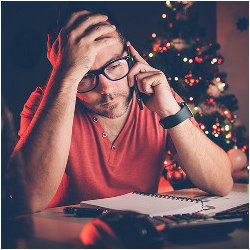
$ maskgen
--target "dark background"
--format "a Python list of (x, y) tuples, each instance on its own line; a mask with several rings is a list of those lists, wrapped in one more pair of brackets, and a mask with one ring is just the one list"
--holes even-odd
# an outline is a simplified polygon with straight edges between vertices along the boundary
[[(2, 95), (13, 114), (15, 124), (17, 131), (19, 128), (20, 114), (26, 101), (31, 93), (35, 90), (36, 86), (44, 85), (47, 81), (50, 75), (51, 67), (47, 59), (46, 54), (47, 32), (55, 15), (55, 9), (66, 2), (5, 2), (1, 1), (2, 21)], [(165, 1), (126, 1), (122, 2), (116, 1), (102, 1), (100, 2), (83, 2), (84, 6), (88, 4), (100, 6), (112, 12), (113, 16), (118, 22), (124, 33), (139, 52), (141, 52), (144, 45), (150, 38), (152, 33), (157, 32), (157, 26), (165, 9)], [(191, 13), (199, 13), (201, 25), (206, 29), (206, 40), (211, 41), (216, 41), (216, 2), (209, 2), (204, 1), (196, 2), (190, 9)]]

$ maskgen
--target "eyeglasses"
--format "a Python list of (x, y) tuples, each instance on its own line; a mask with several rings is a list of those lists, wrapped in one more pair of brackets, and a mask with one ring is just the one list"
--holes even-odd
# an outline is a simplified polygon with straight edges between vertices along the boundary
[(117, 81), (127, 76), (129, 72), (130, 68), (130, 61), (131, 57), (129, 56), (125, 56), (121, 58), (120, 58), (109, 63), (100, 69), (95, 71), (89, 71), (81, 80), (78, 86), (77, 92), (80, 93), (84, 93), (89, 92), (93, 90), (97, 87), (99, 83), (98, 76), (101, 74), (105, 76), (107, 78), (112, 81)]

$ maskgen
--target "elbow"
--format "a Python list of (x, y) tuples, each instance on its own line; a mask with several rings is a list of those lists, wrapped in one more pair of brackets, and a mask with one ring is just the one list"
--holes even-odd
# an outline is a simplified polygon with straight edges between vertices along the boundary
[(223, 185), (217, 190), (216, 195), (223, 196), (227, 196), (231, 191), (233, 187), (233, 180), (231, 176), (225, 183), (224, 185)]

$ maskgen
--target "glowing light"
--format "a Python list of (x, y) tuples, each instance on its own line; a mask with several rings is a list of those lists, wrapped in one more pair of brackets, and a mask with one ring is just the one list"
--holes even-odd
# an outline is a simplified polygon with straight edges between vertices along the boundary
[(205, 129), (205, 126), (203, 125), (202, 124), (200, 128), (203, 130)]
[(217, 129), (217, 126), (215, 124), (211, 127), (213, 127), (213, 129)]
[(149, 53), (149, 57), (153, 57), (153, 53)]
[(216, 80), (218, 82), (222, 81), (221, 80), (220, 77), (217, 77)]
[(189, 99), (190, 101), (194, 101), (192, 100), (195, 98), (191, 97)]
[(166, 1), (166, 5), (169, 6), (171, 6), (171, 2), (170, 1)]
[(216, 133), (213, 135), (216, 137), (220, 136)]
[(178, 81), (178, 77), (173, 78), (176, 80), (174, 81)]
[(169, 149), (167, 153), (169, 154), (167, 155), (171, 155), (171, 151)]
[(205, 134), (209, 134), (209, 131), (205, 131)]
[(180, 56), (180, 53), (177, 53), (177, 56)]
[(194, 110), (198, 111), (199, 108), (198, 107), (194, 107)]
[(196, 48), (196, 51), (200, 51), (200, 48)]
[(227, 111), (226, 109), (224, 112), (225, 115), (228, 115), (229, 113), (228, 109)]
[(226, 139), (230, 139), (232, 136), (231, 132), (230, 134), (229, 132), (225, 137)]
[(187, 62), (188, 58), (184, 57), (183, 60), (185, 62)]
[(156, 37), (156, 33), (153, 33), (152, 36), (154, 39)]
[(169, 27), (172, 28), (173, 26), (172, 22), (171, 24), (170, 22)]
[(230, 130), (230, 126), (229, 125), (225, 125), (225, 131), (229, 131)]
[(224, 83), (221, 84), (223, 88), (224, 87), (227, 85)]
[(168, 16), (166, 14), (162, 14), (162, 18), (166, 19), (165, 18)]
[(173, 78), (169, 77), (168, 80), (171, 80)]
[(193, 59), (189, 59), (189, 63), (193, 63)]
[(171, 45), (171, 43), (169, 42), (165, 45), (168, 47), (172, 46)]
[(226, 140), (226, 144), (230, 144), (230, 140)]
[(167, 161), (164, 161), (164, 164), (167, 165)]
[(212, 62), (216, 63), (217, 62), (217, 58), (213, 58)]

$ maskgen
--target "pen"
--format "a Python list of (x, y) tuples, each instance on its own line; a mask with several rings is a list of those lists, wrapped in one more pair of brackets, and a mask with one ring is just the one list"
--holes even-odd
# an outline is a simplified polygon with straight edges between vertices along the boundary
[(65, 214), (71, 214), (77, 217), (97, 217), (103, 214), (108, 212), (108, 210), (106, 209), (97, 208), (93, 209), (93, 208), (71, 207), (65, 207), (63, 210)]

